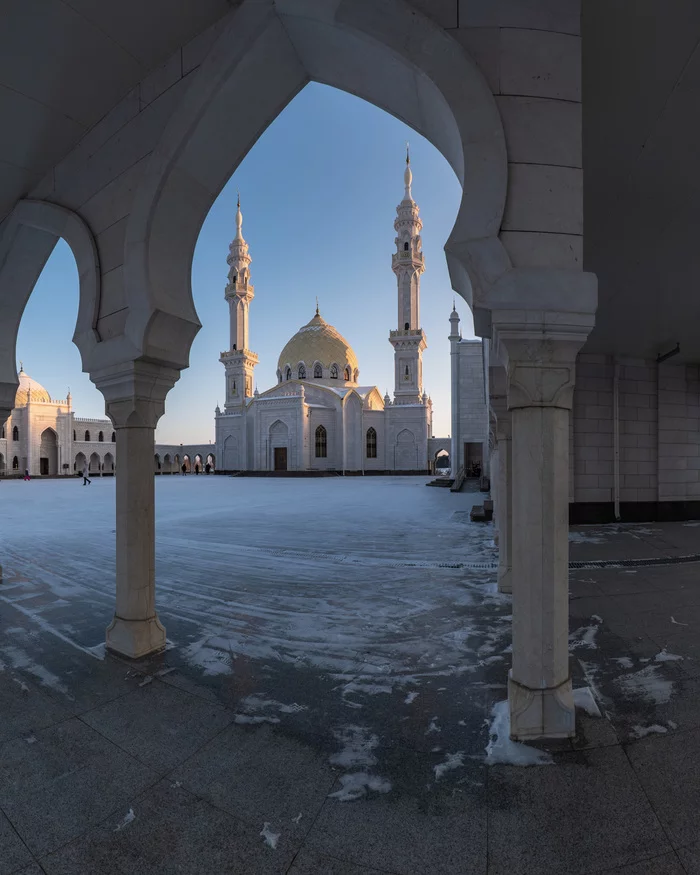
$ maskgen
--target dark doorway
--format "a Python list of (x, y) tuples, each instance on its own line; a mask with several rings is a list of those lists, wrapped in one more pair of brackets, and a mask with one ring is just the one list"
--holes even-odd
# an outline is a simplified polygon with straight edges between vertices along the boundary
[(40, 461), (40, 474), (43, 476), (49, 476), (49, 459), (41, 456)]
[(287, 471), (287, 447), (276, 447), (274, 450), (274, 471)]

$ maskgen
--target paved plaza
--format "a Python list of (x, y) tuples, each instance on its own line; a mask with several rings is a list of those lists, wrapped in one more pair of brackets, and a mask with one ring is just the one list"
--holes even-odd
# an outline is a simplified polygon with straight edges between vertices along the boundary
[(511, 599), (496, 592), (492, 526), (470, 523), (468, 512), (480, 495), (426, 488), (424, 477), (283, 479), (190, 476), (157, 478), (157, 606), (170, 643), (165, 653), (135, 665), (105, 654), (102, 641), (114, 607), (114, 478), (83, 487), (78, 479), (0, 483), (4, 511), (0, 558), (0, 874), (223, 873), (462, 875), (469, 873), (615, 873), (650, 875), (700, 872), (700, 566), (686, 558), (700, 551), (700, 523), (657, 523), (633, 526), (577, 527), (571, 537), (571, 653), (579, 715), (575, 741), (525, 746), (509, 743), (503, 709), (509, 660)]

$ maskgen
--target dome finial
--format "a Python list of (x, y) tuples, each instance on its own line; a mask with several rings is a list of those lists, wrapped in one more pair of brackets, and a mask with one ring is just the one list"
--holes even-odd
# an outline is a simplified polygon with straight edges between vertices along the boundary
[(320, 316), (319, 307), (318, 296), (316, 296), (316, 309), (315, 314), (316, 316)]
[(20, 362), (20, 373), (23, 373), (24, 371), (23, 367), (23, 363), (21, 359)]

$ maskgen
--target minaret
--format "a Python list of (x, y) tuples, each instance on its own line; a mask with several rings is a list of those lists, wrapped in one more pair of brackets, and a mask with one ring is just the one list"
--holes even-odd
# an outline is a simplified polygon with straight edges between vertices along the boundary
[(420, 276), (425, 270), (420, 232), (422, 228), (418, 207), (412, 197), (411, 188), (412, 176), (408, 146), (404, 176), (405, 190), (403, 199), (397, 208), (397, 216), (394, 225), (397, 235), (395, 239), (396, 251), (392, 257), (392, 269), (398, 280), (398, 329), (390, 332), (389, 341), (395, 349), (395, 379), (394, 404), (422, 404), (422, 352), (427, 346), (425, 335), (420, 325), (419, 303), (420, 291)]
[(247, 244), (242, 235), (242, 217), (239, 197), (237, 202), (236, 221), (236, 234), (230, 245), (227, 260), (229, 266), (228, 281), (225, 291), (225, 297), (229, 304), (230, 312), (230, 349), (221, 354), (220, 361), (225, 365), (226, 377), (225, 410), (241, 407), (245, 405), (247, 399), (253, 397), (253, 370), (258, 361), (257, 355), (248, 349), (249, 337), (249, 306), (254, 296), (254, 289), (250, 281), (250, 257)]
[(452, 476), (456, 478), (458, 469), (461, 465), (460, 461), (462, 456), (460, 445), (460, 376), (459, 343), (461, 339), (461, 334), (459, 329), (460, 319), (453, 300), (453, 309), (449, 317), (450, 327), (450, 333), (448, 339), (450, 343), (451, 369), (451, 444), (450, 461), (452, 469)]

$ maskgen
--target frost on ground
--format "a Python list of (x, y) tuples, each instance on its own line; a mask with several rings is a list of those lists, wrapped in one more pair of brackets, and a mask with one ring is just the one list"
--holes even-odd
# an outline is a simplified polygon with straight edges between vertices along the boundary
[(414, 700), (418, 697), (419, 693), (417, 691), (413, 691), (408, 693), (404, 701), (404, 704), (412, 704)]
[(574, 707), (581, 709), (590, 716), (597, 717), (601, 717), (602, 715), (596, 702), (592, 692), (589, 686), (573, 690)]
[(453, 770), (464, 766), (464, 752), (459, 751), (453, 754), (447, 754), (444, 762), (433, 767), (436, 781), (441, 779), (446, 773)]
[(133, 809), (131, 807), (120, 823), (116, 826), (114, 830), (115, 832), (120, 831), (123, 829), (135, 820), (135, 814)]
[(652, 664), (636, 672), (625, 674), (615, 679), (615, 683), (627, 697), (638, 696), (656, 705), (668, 703), (673, 691), (673, 683), (665, 679), (660, 673), (660, 667)]
[(591, 618), (595, 621), (592, 625), (580, 627), (569, 635), (569, 645), (571, 649), (583, 648), (584, 649), (597, 649), (596, 636), (602, 622), (601, 618), (595, 615)]
[(264, 843), (274, 850), (277, 848), (277, 844), (281, 834), (279, 833), (274, 833), (271, 831), (269, 822), (265, 822), (262, 830), (259, 835), (263, 837)]
[(487, 765), (503, 764), (519, 766), (542, 765), (553, 764), (553, 759), (548, 753), (518, 742), (512, 741), (509, 736), (510, 730), (508, 700), (496, 703), (492, 711), (493, 718), (489, 732), (490, 737), (486, 750), (486, 761)]
[(349, 801), (353, 801), (362, 797), (370, 790), (379, 793), (388, 793), (391, 789), (391, 784), (388, 780), (370, 774), (365, 772), (357, 772), (341, 776), (340, 780), (342, 787), (333, 793), (329, 794), (329, 798), (333, 798), (342, 802)]
[(658, 724), (654, 724), (649, 726), (634, 725), (630, 733), (633, 738), (640, 739), (651, 734), (665, 734), (669, 731), (667, 728)]

